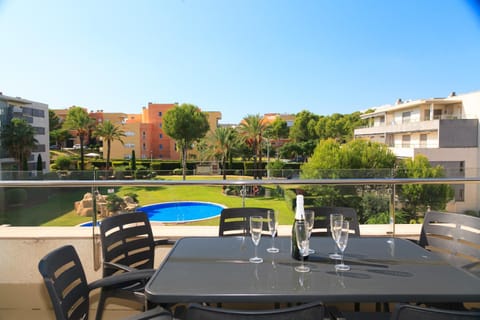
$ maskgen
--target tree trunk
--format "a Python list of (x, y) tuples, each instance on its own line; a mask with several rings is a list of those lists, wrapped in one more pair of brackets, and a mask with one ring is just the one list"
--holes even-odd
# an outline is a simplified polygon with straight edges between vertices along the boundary
[(182, 171), (183, 179), (185, 182), (186, 178), (186, 156), (187, 150), (185, 146), (182, 146)]
[(223, 180), (226, 180), (226, 161), (225, 157), (222, 157), (222, 166), (223, 176)]

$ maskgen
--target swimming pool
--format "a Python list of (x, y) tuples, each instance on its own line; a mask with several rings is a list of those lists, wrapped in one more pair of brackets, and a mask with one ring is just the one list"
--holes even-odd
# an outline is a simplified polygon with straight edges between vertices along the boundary
[(225, 206), (213, 203), (207, 202), (178, 201), (180, 202), (170, 202), (148, 205), (137, 208), (137, 211), (142, 211), (147, 214), (151, 222), (176, 223), (198, 221), (213, 218), (219, 216), (222, 210)]
[[(178, 202), (170, 202), (148, 205), (137, 208), (137, 211), (145, 212), (148, 216), (151, 222), (173, 223), (179, 223), (190, 222), (209, 219), (219, 216), (223, 208), (227, 208), (223, 205), (207, 202), (180, 201)], [(88, 227), (92, 227), (92, 222), (86, 222), (79, 225), (81, 226)]]

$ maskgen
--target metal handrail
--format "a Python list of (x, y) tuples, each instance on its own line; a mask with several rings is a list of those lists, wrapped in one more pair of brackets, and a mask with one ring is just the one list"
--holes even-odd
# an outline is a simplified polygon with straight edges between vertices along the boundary
[(349, 179), (273, 179), (251, 180), (152, 180), (55, 180), (0, 180), (0, 187), (62, 187), (66, 186), (71, 187), (96, 187), (133, 186), (144, 186), (142, 187), (169, 185), (212, 185), (223, 186), (234, 185), (238, 186), (251, 185), (270, 185), (274, 184), (281, 185), (360, 185), (379, 185), (383, 184), (390, 185), (419, 184), (455, 184), (476, 183), (480, 183), (480, 177), (468, 177), (464, 178), (393, 178)]

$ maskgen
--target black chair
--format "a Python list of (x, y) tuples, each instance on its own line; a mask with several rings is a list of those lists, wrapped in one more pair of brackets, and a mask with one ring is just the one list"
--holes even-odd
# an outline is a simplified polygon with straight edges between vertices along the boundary
[(227, 208), (223, 209), (220, 216), (219, 229), (219, 236), (247, 236), (250, 234), (249, 217), (254, 216), (260, 216), (266, 219), (263, 225), (263, 230), (265, 235), (270, 235), (268, 228), (268, 223), (266, 222), (268, 210), (272, 210), (267, 208), (243, 207), (241, 208)]
[(190, 304), (187, 308), (186, 315), (186, 319), (191, 320), (243, 320), (248, 319), (271, 320), (289, 320), (293, 319), (314, 320), (314, 319), (323, 320), (325, 311), (323, 304), (319, 302), (312, 302), (293, 307), (273, 309), (263, 310), (237, 310), (231, 309), (210, 307), (197, 304)]
[(467, 320), (480, 319), (480, 312), (476, 311), (460, 311), (448, 310), (433, 308), (429, 308), (417, 306), (406, 304), (397, 304), (393, 313), (391, 320), (415, 320), (419, 319), (424, 320)]
[[(110, 276), (87, 284), (85, 273), (82, 264), (74, 247), (70, 245), (66, 245), (51, 252), (40, 260), (38, 267), (48, 291), (54, 309), (55, 315), (57, 320), (75, 320), (80, 319), (87, 320), (90, 305), (89, 298), (90, 291), (99, 288), (106, 286), (114, 286), (144, 278), (149, 273), (126, 273), (116, 276)], [(171, 314), (160, 306), (129, 318), (127, 319), (155, 319), (168, 320), (172, 319)]]
[(480, 274), (480, 248), (478, 244), (480, 243), (480, 218), (463, 214), (431, 211), (425, 214), (420, 236), (419, 244), (426, 249), (439, 254), (452, 264), (472, 272)]
[(105, 277), (126, 272), (132, 272), (149, 273), (148, 277), (139, 281), (129, 283), (123, 286), (107, 287), (103, 287), (100, 294), (97, 319), (101, 319), (101, 314), (104, 308), (107, 298), (112, 297), (136, 301), (143, 304), (145, 303), (144, 288), (148, 280), (154, 273), (154, 263), (155, 247), (158, 245), (172, 245), (174, 242), (167, 239), (154, 240), (153, 234), (148, 216), (143, 212), (135, 212), (133, 213), (124, 213), (106, 218), (101, 221), (100, 226), (101, 245), (103, 258), (103, 276)]
[(334, 213), (338, 213), (343, 214), (345, 220), (349, 220), (350, 235), (348, 236), (360, 237), (360, 231), (357, 213), (356, 213), (355, 209), (347, 207), (336, 207), (322, 206), (320, 207), (310, 207), (305, 209), (313, 210), (315, 213), (315, 218), (314, 227), (311, 236), (331, 236), (330, 223), (330, 214)]

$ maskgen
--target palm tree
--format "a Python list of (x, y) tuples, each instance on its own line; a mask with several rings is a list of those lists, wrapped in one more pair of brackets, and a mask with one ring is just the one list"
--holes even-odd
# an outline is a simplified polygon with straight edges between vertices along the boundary
[(259, 163), (261, 164), (262, 160), (261, 145), (265, 131), (267, 128), (267, 124), (263, 120), (259, 114), (255, 115), (247, 115), (242, 121), (239, 127), (239, 131), (244, 140), (252, 149), (254, 156), (254, 178), (258, 178), (261, 179), (261, 176)]
[(228, 127), (218, 127), (210, 137), (213, 149), (213, 153), (215, 156), (220, 158), (223, 177), (223, 180), (226, 180), (226, 162), (230, 153), (236, 142), (236, 132), (234, 128)]
[(107, 120), (98, 126), (94, 133), (94, 135), (103, 139), (104, 143), (106, 142), (107, 144), (106, 170), (109, 170), (110, 159), (111, 145), (112, 141), (118, 141), (123, 144), (122, 137), (126, 136), (123, 130), (119, 126), (115, 126), (111, 121)]
[(76, 131), (80, 141), (81, 170), (84, 170), (84, 142), (90, 131), (94, 125), (94, 119), (90, 118), (86, 110), (78, 106), (74, 106), (69, 109), (66, 119), (64, 123), (65, 128)]
[(6, 149), (10, 156), (17, 161), (17, 171), (28, 170), (28, 165), (27, 167), (28, 159), (38, 143), (37, 139), (35, 137), (35, 129), (23, 119), (17, 118), (13, 118), (10, 122), (1, 129), (0, 137), (1, 145)]

